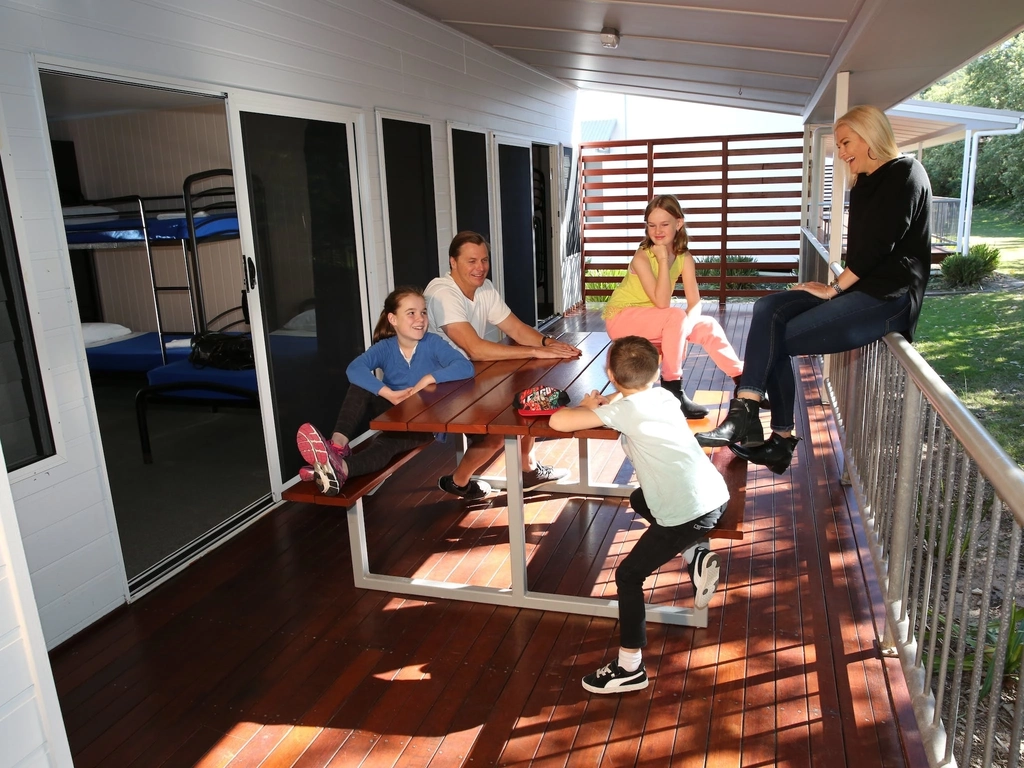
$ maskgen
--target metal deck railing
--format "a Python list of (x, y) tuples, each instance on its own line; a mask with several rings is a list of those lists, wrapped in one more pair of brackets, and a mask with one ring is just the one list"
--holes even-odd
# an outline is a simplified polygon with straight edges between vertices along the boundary
[(887, 621), (881, 648), (900, 658), (932, 766), (1021, 766), (1024, 717), (1024, 568), (1021, 557), (1021, 534), (1024, 523), (1024, 474), (902, 335), (892, 334), (860, 350), (832, 356), (828, 362), (828, 389), (844, 443), (847, 476), (854, 489), (886, 601)]

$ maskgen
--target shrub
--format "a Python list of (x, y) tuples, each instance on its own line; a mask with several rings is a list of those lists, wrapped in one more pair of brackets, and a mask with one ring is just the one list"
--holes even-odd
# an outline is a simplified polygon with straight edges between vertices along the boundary
[[(694, 257), (699, 290), (703, 291), (718, 290), (718, 283), (700, 282), (713, 275), (717, 276), (721, 257), (715, 256)], [(762, 273), (756, 268), (733, 267), (734, 264), (755, 264), (756, 260), (753, 256), (739, 255), (730, 255), (726, 257), (727, 266), (727, 278), (733, 276), (758, 276)], [(731, 282), (727, 280), (726, 285), (727, 290), (772, 290), (778, 288), (778, 285), (769, 283), (740, 282)], [(711, 266), (701, 267), (705, 264)]]
[(969, 253), (970, 257), (979, 259), (984, 263), (985, 275), (992, 275), (999, 267), (1001, 251), (990, 244), (980, 243), (969, 247)]
[(956, 288), (971, 287), (979, 285), (984, 277), (990, 274), (985, 260), (981, 257), (974, 254), (972, 247), (967, 255), (955, 253), (948, 256), (941, 262), (941, 273), (948, 288)]

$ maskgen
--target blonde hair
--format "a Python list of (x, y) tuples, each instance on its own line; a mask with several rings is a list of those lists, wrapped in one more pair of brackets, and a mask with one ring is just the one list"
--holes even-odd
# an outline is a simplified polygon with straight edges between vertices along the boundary
[[(684, 215), (677, 198), (673, 195), (666, 194), (656, 196), (650, 201), (644, 212), (645, 234), (640, 246), (641, 249), (648, 249), (653, 246), (653, 242), (646, 231), (646, 224), (651, 212), (657, 209), (663, 210), (675, 219), (684, 219)], [(678, 255), (686, 252), (688, 245), (688, 235), (684, 224), (675, 235), (673, 243), (673, 252)]]
[(870, 156), (884, 164), (900, 155), (891, 125), (883, 112), (874, 106), (868, 105), (862, 105), (854, 107), (836, 121), (833, 128), (834, 133), (840, 126), (845, 126), (856, 134), (868, 145)]

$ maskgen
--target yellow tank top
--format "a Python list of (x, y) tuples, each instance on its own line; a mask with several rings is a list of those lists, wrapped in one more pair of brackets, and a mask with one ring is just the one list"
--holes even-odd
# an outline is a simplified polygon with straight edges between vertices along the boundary
[[(638, 276), (629, 268), (625, 277), (613, 292), (601, 316), (606, 320), (625, 308), (632, 307), (653, 307), (654, 305), (646, 293)], [(669, 275), (673, 287), (677, 282), (682, 269), (683, 255), (678, 255), (671, 265)], [(657, 278), (659, 268), (657, 259), (650, 248), (644, 250), (649, 260), (653, 273)]]

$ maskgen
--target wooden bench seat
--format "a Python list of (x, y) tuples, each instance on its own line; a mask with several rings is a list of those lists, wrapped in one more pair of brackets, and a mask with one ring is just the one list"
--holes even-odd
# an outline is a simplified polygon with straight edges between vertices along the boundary
[(337, 496), (327, 496), (320, 492), (314, 481), (299, 482), (283, 492), (282, 498), (291, 501), (326, 506), (342, 507), (347, 508), (352, 506), (360, 499), (375, 489), (402, 466), (432, 443), (428, 441), (417, 447), (395, 456), (387, 466), (375, 472), (351, 478), (345, 482)]
[(744, 533), (743, 527), (746, 502), (746, 491), (748, 462), (736, 456), (726, 447), (712, 449), (711, 461), (725, 478), (730, 494), (730, 501), (723, 515), (709, 535), (710, 538), (719, 538), (737, 540), (743, 539)]

